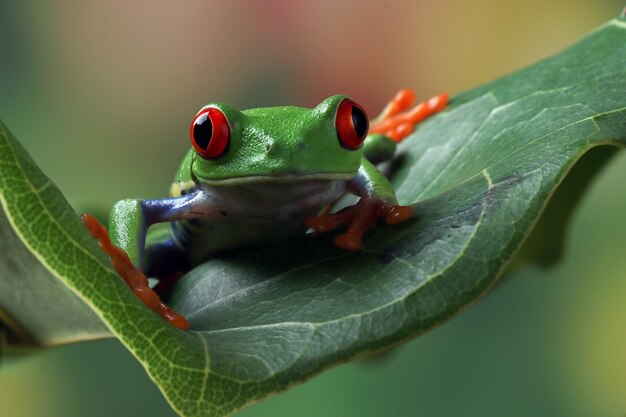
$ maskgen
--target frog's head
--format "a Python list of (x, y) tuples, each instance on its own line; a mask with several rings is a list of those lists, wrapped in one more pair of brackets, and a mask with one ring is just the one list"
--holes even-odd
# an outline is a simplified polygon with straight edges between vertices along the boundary
[(222, 103), (213, 103), (203, 107), (192, 122), (190, 132), (192, 143), (195, 149), (191, 165), (192, 174), (199, 182), (207, 184), (235, 184), (251, 182), (284, 181), (295, 181), (303, 179), (347, 180), (354, 177), (360, 165), (363, 151), (362, 144), (367, 134), (368, 120), (366, 113), (360, 106), (345, 96), (337, 95), (325, 100), (313, 109), (293, 107), (258, 108), (240, 111)]

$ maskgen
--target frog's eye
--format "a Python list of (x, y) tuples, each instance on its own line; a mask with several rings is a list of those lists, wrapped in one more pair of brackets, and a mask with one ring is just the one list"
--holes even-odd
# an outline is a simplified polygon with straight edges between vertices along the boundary
[(335, 123), (338, 137), (342, 146), (349, 149), (354, 150), (360, 147), (367, 135), (369, 124), (367, 115), (362, 107), (353, 101), (346, 98), (339, 105), (337, 110)]
[(198, 113), (191, 124), (190, 130), (191, 142), (198, 153), (203, 157), (209, 159), (215, 159), (224, 153), (228, 146), (230, 138), (230, 127), (226, 118), (223, 112), (216, 108), (206, 108)]

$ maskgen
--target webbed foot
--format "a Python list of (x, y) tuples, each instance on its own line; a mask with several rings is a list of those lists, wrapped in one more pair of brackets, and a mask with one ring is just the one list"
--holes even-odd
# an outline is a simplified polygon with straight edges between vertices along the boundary
[(363, 244), (362, 238), (366, 232), (382, 219), (388, 224), (394, 224), (402, 222), (413, 216), (413, 208), (409, 206), (391, 205), (381, 200), (362, 198), (357, 204), (345, 208), (336, 213), (307, 218), (306, 225), (310, 228), (318, 232), (326, 232), (342, 225), (349, 227), (346, 232), (336, 237), (333, 241), (336, 246), (350, 250), (356, 250), (362, 248)]
[(381, 133), (398, 143), (414, 131), (415, 125), (431, 115), (440, 111), (446, 107), (448, 99), (447, 94), (439, 94), (409, 109), (413, 104), (415, 100), (415, 94), (413, 90), (409, 89), (402, 89), (396, 95), (387, 105), (380, 115), (370, 123), (369, 133)]
[(143, 303), (166, 320), (176, 327), (185, 330), (189, 328), (189, 324), (185, 317), (181, 316), (164, 303), (161, 300), (156, 292), (149, 287), (147, 278), (143, 272), (136, 268), (124, 250), (112, 244), (106, 229), (96, 218), (86, 213), (81, 216), (81, 220), (98, 243), (102, 250), (110, 257), (114, 267), (118, 273), (126, 283), (143, 302)]

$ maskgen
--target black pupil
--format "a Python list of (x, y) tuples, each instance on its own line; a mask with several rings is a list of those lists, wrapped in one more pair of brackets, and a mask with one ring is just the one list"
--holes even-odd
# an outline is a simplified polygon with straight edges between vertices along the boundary
[(352, 120), (354, 128), (358, 137), (361, 138), (366, 134), (367, 127), (368, 125), (365, 114), (356, 106), (352, 106), (351, 113)]
[(212, 124), (211, 120), (206, 113), (196, 119), (194, 126), (193, 132), (193, 136), (196, 143), (200, 148), (206, 150), (208, 146), (212, 136)]

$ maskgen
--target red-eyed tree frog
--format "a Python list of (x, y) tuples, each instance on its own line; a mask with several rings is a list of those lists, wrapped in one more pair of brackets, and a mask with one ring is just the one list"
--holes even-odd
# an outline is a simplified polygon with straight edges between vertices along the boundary
[[(441, 94), (412, 108), (414, 101), (414, 92), (406, 89), (400, 91), (371, 125), (363, 108), (348, 97), (341, 95), (329, 97), (314, 108), (285, 107), (257, 108), (240, 111), (226, 104), (212, 103), (205, 106), (194, 116), (190, 129), (191, 148), (183, 160), (172, 184), (170, 198), (152, 200), (130, 199), (117, 202), (110, 215), (110, 239), (105, 228), (87, 213), (81, 218), (112, 261), (119, 274), (147, 305), (177, 327), (185, 329), (189, 326), (187, 320), (170, 309), (149, 286), (146, 276), (164, 278), (198, 265), (216, 253), (235, 248), (277, 241), (311, 230), (322, 232), (344, 225), (348, 230), (334, 239), (335, 245), (350, 250), (361, 249), (363, 234), (381, 219), (390, 224), (402, 222), (413, 215), (411, 207), (398, 205), (394, 189), (373, 164), (391, 159), (399, 142), (412, 132), (417, 122), (446, 107), (447, 95)], [(346, 191), (361, 197), (358, 203), (337, 213), (324, 211)], [(167, 229), (147, 230), (152, 224), (169, 222)]]

